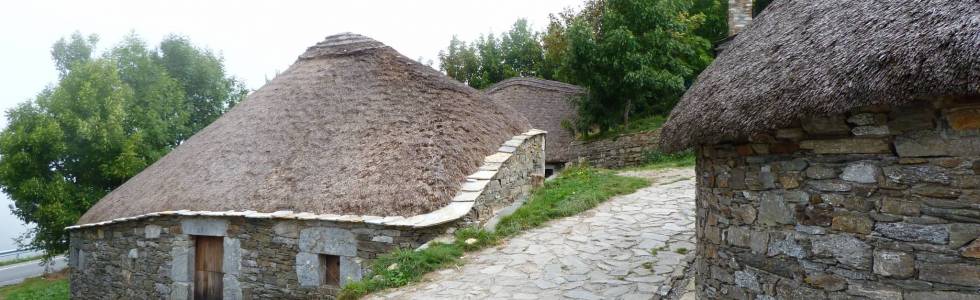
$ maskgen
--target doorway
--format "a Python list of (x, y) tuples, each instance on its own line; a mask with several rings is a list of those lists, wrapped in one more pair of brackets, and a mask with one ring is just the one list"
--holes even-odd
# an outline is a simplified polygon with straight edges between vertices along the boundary
[(195, 236), (195, 252), (194, 263), (195, 267), (194, 278), (194, 300), (218, 300), (222, 299), (223, 293), (223, 274), (222, 270), (223, 250), (223, 237), (201, 236)]

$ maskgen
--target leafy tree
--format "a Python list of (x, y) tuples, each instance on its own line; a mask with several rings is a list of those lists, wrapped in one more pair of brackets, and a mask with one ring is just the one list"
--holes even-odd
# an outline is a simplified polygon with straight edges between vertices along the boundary
[(503, 63), (507, 69), (506, 72), (507, 77), (520, 76), (540, 76), (540, 66), (544, 58), (543, 50), (538, 38), (538, 34), (531, 29), (526, 19), (520, 19), (514, 23), (511, 29), (502, 36), (500, 46), (503, 52)]
[(471, 86), (479, 85), (482, 81), (482, 76), (479, 71), (480, 69), (480, 61), (475, 49), (464, 42), (453, 36), (449, 47), (439, 53), (440, 67), (447, 75)]
[(577, 20), (583, 22), (592, 34), (598, 34), (601, 30), (601, 20), (604, 13), (605, 5), (606, 0), (587, 0), (580, 11), (576, 12), (569, 8), (567, 8), (556, 14), (549, 14), (549, 20), (550, 20), (545, 32), (541, 36), (541, 43), (544, 50), (544, 57), (540, 67), (541, 71), (541, 77), (552, 80), (556, 80), (566, 82), (571, 82), (565, 60), (568, 43), (567, 32), (572, 23)]
[(55, 61), (55, 65), (61, 76), (65, 76), (73, 64), (90, 60), (93, 52), (98, 41), (97, 35), (91, 35), (86, 37), (77, 31), (71, 35), (70, 40), (63, 38), (59, 39), (53, 46), (51, 52), (52, 56)]
[(580, 122), (577, 127), (586, 132), (594, 128), (601, 132), (618, 125), (628, 125), (631, 114), (665, 113), (670, 110), (697, 74), (711, 62), (710, 43), (694, 33), (705, 20), (702, 14), (689, 14), (690, 2), (678, 0), (608, 0), (598, 32), (582, 18), (576, 19), (568, 29), (568, 47), (564, 63), (568, 67), (570, 81), (589, 87), (589, 95), (578, 102)]
[(44, 90), (34, 99), (7, 111), (8, 125), (0, 134), (0, 186), (14, 201), (14, 214), (24, 221), (36, 224), (30, 245), (42, 248), (51, 256), (67, 250), (67, 236), (63, 228), (74, 224), (85, 211), (106, 194), (151, 164), (206, 124), (200, 123), (216, 118), (245, 95), (239, 82), (225, 75), (220, 59), (208, 51), (195, 48), (184, 38), (167, 38), (158, 50), (153, 50), (133, 34), (99, 58), (93, 56), (97, 39), (94, 35), (87, 38), (76, 32), (69, 40), (61, 39), (52, 46), (52, 57), (61, 75), (56, 85)]
[(467, 84), (475, 88), (484, 88), (510, 77), (519, 76), (541, 76), (541, 63), (544, 59), (544, 55), (539, 38), (540, 34), (533, 31), (525, 19), (519, 19), (512, 27), (499, 38), (492, 33), (483, 36), (468, 45), (454, 36), (446, 50), (440, 51), (439, 57), (441, 70), (451, 77)]
[(728, 0), (694, 0), (690, 10), (692, 14), (704, 14), (704, 23), (695, 30), (696, 34), (706, 39), (710, 42), (716, 42), (724, 39), (728, 37)]
[(170, 75), (182, 86), (191, 108), (189, 125), (191, 132), (196, 132), (211, 123), (245, 96), (248, 91), (242, 82), (226, 75), (222, 59), (209, 50), (197, 48), (185, 37), (172, 35), (162, 40), (157, 58), (158, 63), (162, 65)]
[(479, 56), (481, 80), (475, 82), (474, 88), (482, 89), (507, 78), (512, 77), (513, 73), (509, 72), (504, 63), (504, 54), (499, 41), (494, 34), (491, 33), (484, 37), (482, 35), (476, 42), (474, 46)]

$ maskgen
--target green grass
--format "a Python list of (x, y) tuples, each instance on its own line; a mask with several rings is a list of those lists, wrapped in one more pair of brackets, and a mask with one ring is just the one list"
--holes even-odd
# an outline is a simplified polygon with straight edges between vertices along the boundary
[(0, 288), (0, 299), (7, 300), (12, 300), (49, 299), (69, 299), (69, 286), (67, 278), (64, 273), (57, 273), (42, 277), (30, 278), (18, 284)]
[(693, 152), (694, 151), (686, 150), (685, 151), (668, 154), (658, 151), (651, 151), (646, 154), (646, 163), (640, 166), (621, 169), (623, 171), (648, 170), (655, 170), (669, 168), (689, 167), (695, 165), (695, 156)]
[(629, 126), (619, 126), (597, 134), (587, 135), (582, 138), (582, 140), (590, 141), (591, 140), (598, 140), (610, 138), (620, 135), (648, 131), (652, 131), (660, 128), (667, 119), (665, 116), (654, 115), (632, 120), (630, 121)]
[(592, 208), (615, 195), (631, 193), (638, 189), (650, 185), (647, 181), (637, 178), (618, 176), (611, 171), (582, 167), (572, 167), (564, 171), (554, 180), (546, 182), (544, 186), (535, 190), (528, 201), (511, 215), (502, 218), (493, 232), (475, 228), (467, 228), (459, 230), (455, 233), (455, 240), (452, 244), (434, 243), (424, 250), (403, 249), (379, 256), (371, 265), (370, 277), (344, 285), (337, 299), (358, 299), (369, 293), (389, 288), (398, 287), (420, 280), (425, 273), (451, 266), (462, 264), (460, 258), (465, 252), (474, 251), (496, 245), (502, 239), (542, 225), (550, 220), (573, 215)]
[(22, 263), (25, 262), (37, 260), (42, 258), (44, 256), (42, 255), (38, 255), (36, 256), (31, 256), (17, 259), (2, 261), (0, 261), (0, 267), (5, 266)]
[(616, 195), (632, 193), (638, 189), (649, 185), (648, 181), (637, 178), (617, 176), (612, 171), (583, 167), (573, 167), (565, 170), (554, 180), (546, 182), (544, 186), (533, 193), (531, 199), (511, 215), (502, 218), (496, 229), (497, 234), (503, 236), (510, 236), (525, 230), (537, 227), (550, 220), (573, 215), (592, 208)]

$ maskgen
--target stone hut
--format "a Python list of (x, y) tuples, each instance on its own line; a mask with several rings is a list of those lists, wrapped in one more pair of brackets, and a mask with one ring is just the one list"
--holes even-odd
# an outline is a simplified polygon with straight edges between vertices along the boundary
[(415, 248), (458, 227), (482, 224), (502, 208), (527, 197), (532, 186), (543, 180), (544, 132), (532, 129), (522, 116), (476, 91), (406, 57), (380, 42), (355, 34), (334, 35), (306, 50), (291, 67), (197, 134), (96, 203), (70, 230), (70, 290), (73, 299), (330, 299), (341, 285), (366, 275), (368, 263), (378, 255), (396, 248)]
[(555, 81), (526, 77), (514, 77), (500, 82), (484, 90), (484, 92), (497, 102), (505, 104), (525, 116), (532, 125), (549, 133), (547, 144), (546, 167), (549, 174), (575, 158), (570, 148), (570, 144), (575, 140), (575, 134), (561, 124), (565, 121), (572, 122), (577, 116), (576, 110), (572, 101), (584, 95), (584, 89), (578, 86)]
[(693, 147), (697, 156), (697, 292), (704, 299), (980, 299), (980, 66), (980, 4), (969, 0), (921, 1), (817, 1), (783, 0), (775, 1), (734, 39), (731, 45), (698, 78), (663, 126), (661, 146), (670, 152)]

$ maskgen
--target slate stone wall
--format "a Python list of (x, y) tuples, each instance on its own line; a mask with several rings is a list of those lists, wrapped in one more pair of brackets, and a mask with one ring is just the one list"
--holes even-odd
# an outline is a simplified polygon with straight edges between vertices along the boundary
[(651, 131), (627, 134), (605, 139), (588, 141), (573, 141), (569, 149), (569, 153), (575, 158), (571, 162), (586, 163), (592, 166), (603, 168), (618, 168), (641, 165), (647, 162), (649, 153), (659, 150), (657, 146), (660, 133), (657, 129), (656, 131)]
[[(481, 225), (496, 215), (498, 211), (516, 202), (521, 202), (528, 198), (533, 188), (542, 184), (544, 179), (545, 151), (545, 133), (532, 136), (518, 136), (510, 146), (506, 144), (500, 148), (498, 153), (509, 153), (513, 155), (498, 167), (495, 162), (486, 162), (481, 169), (496, 169), (496, 174), (491, 178), (478, 198), (470, 214), (463, 218), (466, 225)], [(516, 144), (516, 140), (521, 140), (520, 145)]]
[(774, 132), (755, 135), (748, 141), (722, 145), (708, 145), (697, 149), (697, 217), (698, 256), (696, 264), (699, 298), (711, 299), (980, 299), (980, 122), (980, 99), (962, 97), (923, 101), (907, 108), (863, 107), (842, 115), (816, 117)]
[[(70, 277), (72, 299), (188, 299), (192, 296), (194, 235), (224, 236), (225, 299), (310, 299), (334, 294), (336, 289), (325, 286), (303, 286), (297, 267), (297, 255), (304, 252), (317, 251), (342, 256), (342, 278), (359, 279), (362, 273), (361, 265), (383, 253), (399, 247), (414, 248), (444, 232), (451, 224), (421, 229), (388, 227), (368, 224), (307, 220), (260, 219), (239, 217), (208, 218), (200, 217), (163, 216), (147, 219), (71, 231)], [(226, 232), (188, 232), (187, 220), (219, 220), (227, 224)], [(334, 241), (329, 239), (345, 235), (304, 237), (309, 230), (345, 233), (348, 238), (347, 243), (330, 243), (328, 249), (315, 249), (315, 241)], [(343, 265), (345, 261), (352, 263), (346, 269)]]
[(320, 254), (339, 255), (341, 284), (370, 275), (366, 268), (377, 256), (398, 248), (417, 248), (426, 242), (455, 228), (480, 224), (491, 218), (496, 210), (527, 197), (532, 187), (543, 182), (544, 164), (544, 134), (517, 137), (499, 150), (510, 156), (499, 163), (488, 162), (483, 167), (496, 171), (475, 201), (471, 213), (455, 222), (421, 228), (299, 218), (299, 214), (283, 214), (292, 217), (196, 216), (168, 215), (127, 220), (106, 225), (73, 229), (70, 233), (70, 285), (72, 299), (191, 299), (193, 295), (195, 236), (223, 236), (223, 289), (225, 299), (330, 299), (339, 288), (320, 284)]
[(728, 16), (729, 36), (736, 35), (752, 21), (752, 8), (753, 0), (728, 0), (729, 10)]

